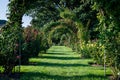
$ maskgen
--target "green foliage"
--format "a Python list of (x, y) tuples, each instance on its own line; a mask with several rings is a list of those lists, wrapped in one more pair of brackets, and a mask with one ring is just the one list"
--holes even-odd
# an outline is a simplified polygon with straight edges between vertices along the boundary
[(90, 58), (90, 53), (88, 48), (86, 46), (85, 48), (85, 44), (81, 50), (81, 57), (84, 58)]
[(83, 27), (87, 28), (87, 31), (89, 35), (88, 37), (92, 40), (96, 39), (97, 37), (98, 39), (98, 35), (99, 33), (97, 31), (93, 30), (97, 27), (98, 21), (96, 17), (97, 13), (97, 11), (92, 9), (91, 6), (94, 4), (89, 1), (91, 0), (78, 0), (80, 1), (76, 3), (79, 4), (78, 6), (73, 9), (73, 11), (76, 15), (77, 19), (83, 24)]
[[(101, 59), (101, 58), (98, 53), (98, 51), (97, 47), (98, 49), (97, 44), (98, 43), (89, 41), (87, 43), (83, 42), (82, 43), (81, 45), (80, 43), (80, 49), (81, 57), (84, 58), (91, 58), (91, 57), (96, 61), (99, 63), (98, 58)], [(100, 52), (100, 54), (101, 54), (101, 53)]]
[(94, 27), (95, 29), (97, 22), (98, 24), (98, 21), (96, 17), (96, 11), (91, 9), (92, 3), (88, 0), (74, 0), (76, 1), (71, 0), (67, 1), (69, 0), (49, 0), (47, 1), (37, 1), (36, 4), (37, 7), (33, 9), (33, 8), (29, 10), (28, 9), (28, 14), (33, 17), (32, 24), (35, 27), (42, 27), (47, 23), (52, 22), (50, 21), (55, 21), (55, 22), (61, 19), (62, 18), (71, 19), (75, 21), (76, 19), (80, 22), (82, 22), (83, 26), (88, 28), (88, 32), (87, 30), (88, 34), (92, 35), (90, 37), (91, 39), (95, 39), (96, 38), (98, 33), (95, 30), (94, 32)]
[(69, 19), (74, 20), (76, 17), (76, 15), (71, 11), (67, 8), (64, 9), (64, 10), (60, 12), (60, 17), (62, 17), (64, 19)]
[(91, 49), (90, 43), (89, 45), (87, 42), (87, 45), (84, 41), (80, 46), (80, 51), (82, 59), (83, 58), (91, 58), (91, 56), (90, 55), (92, 50)]
[[(22, 17), (26, 10), (29, 4), (27, 6), (26, 2), (28, 3), (31, 1), (25, 0), (10, 0), (9, 6), (8, 10), (9, 8), (9, 13), (7, 14), (8, 16), (8, 21), (5, 27), (2, 28), (2, 32), (0, 38), (0, 56), (1, 60), (0, 58), (1, 65), (2, 65), (4, 69), (4, 73), (9, 75), (10, 73), (11, 75), (12, 70), (16, 64), (16, 63), (18, 60), (19, 59), (20, 59), (21, 47), (22, 33), (21, 35), (22, 31), (21, 26), (22, 21)], [(19, 58), (18, 57), (19, 55)]]
[[(78, 32), (79, 26), (82, 26), (77, 24), (76, 23), (76, 22), (72, 20), (74, 18), (76, 17), (73, 17), (71, 20), (70, 18), (71, 14), (70, 10), (69, 13), (67, 9), (67, 11), (65, 9), (65, 12), (61, 12), (61, 14), (60, 15), (64, 18), (62, 19), (61, 19), (55, 22), (51, 22), (47, 24), (43, 27), (45, 27), (45, 30), (44, 30), (46, 34), (48, 37), (48, 43), (51, 44), (52, 44), (52, 38), (58, 40), (60, 42), (56, 42), (61, 44), (62, 42), (64, 45), (71, 46), (71, 44), (73, 48), (74, 45), (72, 45), (78, 41)], [(69, 42), (67, 38), (65, 39), (63, 39), (63, 36), (65, 36), (69, 38)], [(55, 36), (57, 33), (59, 35), (59, 39), (56, 37), (58, 36)], [(68, 15), (65, 17), (63, 16)], [(65, 13), (67, 12), (67, 14)], [(54, 36), (54, 38), (52, 37)]]
[(89, 44), (91, 48), (90, 49), (91, 53), (90, 54), (91, 56), (97, 64), (102, 64), (103, 66), (104, 62), (104, 46), (103, 46), (97, 41), (93, 41), (95, 42), (90, 42)]
[(11, 74), (12, 70), (14, 67), (18, 59), (20, 59), (21, 53), (20, 55), (21, 51), (21, 47), (22, 29), (21, 30), (22, 18), (23, 14), (26, 12), (30, 5), (31, 4), (28, 4), (33, 2), (33, 3), (37, 0), (28, 1), (30, 0), (8, 0), (11, 2), (7, 5), (9, 6), (8, 10), (9, 8), (9, 13), (7, 14), (8, 16), (8, 21), (5, 27), (3, 27), (1, 36), (0, 37), (0, 59), (1, 65), (2, 65), (4, 69), (4, 73), (8, 75)]
[(38, 54), (40, 51), (40, 45), (41, 41), (40, 43), (41, 37), (40, 36), (40, 32), (37, 31), (39, 30), (32, 28), (34, 27), (29, 26), (28, 27), (24, 29), (23, 36), (22, 47), (21, 60), (22, 60), (21, 63), (23, 64), (27, 64), (28, 63), (28, 59), (31, 57), (38, 56)]
[(35, 27), (39, 27), (37, 28), (43, 27), (43, 26), (51, 21), (55, 21), (59, 19), (59, 14), (58, 16), (59, 12), (57, 8), (57, 1), (53, 0), (49, 0), (47, 1), (43, 0), (39, 0), (36, 2), (37, 3), (33, 5), (37, 7), (35, 7), (27, 11), (27, 15), (28, 14), (33, 18), (31, 22), (31, 24)]
[(22, 16), (24, 12), (24, 5), (21, 5), (22, 1), (20, 3), (20, 0), (10, 0), (11, 2), (9, 4), (9, 13), (11, 14), (8, 14), (8, 21), (5, 27), (2, 28), (2, 34), (1, 34), (2, 36), (0, 40), (0, 54), (1, 60), (0, 58), (1, 65), (2, 65), (4, 69), (4, 73), (8, 75), (11, 74), (13, 67), (14, 69), (15, 64), (18, 59), (17, 60), (17, 56), (20, 56), (19, 52), (17, 51), (20, 50), (20, 45), (21, 29), (21, 22)]
[[(17, 50), (18, 52), (18, 46), (19, 48), (17, 37), (18, 39), (19, 34), (17, 33), (20, 33), (16, 30), (18, 30), (17, 23), (15, 26), (14, 24), (12, 28), (11, 28), (7, 26), (6, 26), (5, 26), (2, 28), (2, 32), (0, 38), (0, 64), (4, 69), (4, 73), (6, 74), (10, 74), (11, 73), (13, 68), (14, 68), (15, 64), (15, 63), (18, 59), (17, 58), (18, 54)], [(7, 29), (10, 29), (8, 30), (6, 30), (6, 28), (7, 27)]]
[[(110, 0), (109, 3), (110, 1), (109, 5), (108, 3), (109, 2), (105, 0), (100, 0), (102, 1), (97, 0), (93, 0), (94, 3), (93, 8), (94, 9), (98, 11), (99, 11), (97, 17), (99, 21), (99, 26), (98, 30), (100, 33), (100, 45), (101, 43), (103, 47), (104, 45), (104, 49), (106, 56), (106, 63), (111, 67), (113, 74), (114, 78), (117, 78), (118, 75), (117, 74), (120, 70), (120, 64), (119, 66), (120, 57), (119, 52), (120, 54), (120, 49), (119, 45), (120, 47), (119, 39), (120, 41), (120, 36), (119, 31), (120, 33), (120, 27), (119, 29), (120, 25), (119, 23), (120, 11), (119, 13), (120, 8), (120, 4), (119, 0)], [(116, 6), (113, 6), (114, 5)]]
[[(88, 56), (92, 49), (94, 53), (92, 53), (94, 58), (96, 57), (96, 61), (97, 59), (99, 63), (100, 62), (103, 54), (103, 51), (105, 51), (106, 57), (106, 63), (112, 68), (113, 74), (116, 79), (117, 75), (117, 74), (120, 70), (120, 63), (119, 65), (120, 58), (120, 54), (119, 56), (120, 50), (120, 30), (119, 26), (120, 26), (119, 20), (120, 14), (120, 1), (118, 0), (110, 0), (109, 3), (105, 0), (58, 0), (46, 0), (10, 0), (9, 9), (9, 13), (10, 13), (8, 18), (9, 20), (6, 26), (2, 31), (3, 31), (0, 37), (0, 53), (1, 61), (5, 61), (4, 67), (6, 72), (10, 73), (12, 70), (16, 61), (16, 56), (21, 53), (21, 42), (22, 38), (21, 29), (21, 23), (22, 17), (27, 11), (29, 15), (29, 11), (34, 13), (36, 13), (32, 15), (34, 19), (32, 24), (36, 26), (41, 26), (53, 20), (56, 23), (51, 24), (48, 27), (46, 31), (50, 32), (51, 35), (45, 35), (44, 38), (42, 38), (41, 42), (43, 42), (41, 47), (45, 49), (49, 42), (45, 42), (49, 36), (51, 37), (52, 34), (55, 34), (60, 35), (63, 41), (67, 39), (65, 37), (69, 36), (70, 38), (71, 31), (74, 35), (72, 39), (74, 38), (74, 41), (70, 40), (72, 41), (72, 46), (77, 49), (77, 45), (78, 46), (80, 47), (82, 52)], [(88, 41), (91, 37), (90, 38), (90, 33), (94, 33), (94, 28), (98, 22), (96, 19), (96, 15), (99, 21), (99, 24), (97, 28), (97, 32), (101, 35), (99, 35), (99, 43), (97, 43), (101, 46), (98, 46), (100, 49), (97, 48), (96, 43), (93, 47), (91, 42), (89, 45)], [(30, 48), (36, 45), (30, 43), (26, 44), (26, 42), (23, 46), (24, 50), (27, 51), (27, 49), (32, 49)], [(35, 36), (31, 35), (29, 36), (33, 38), (29, 38), (32, 42), (32, 43), (39, 43), (39, 39), (35, 39), (35, 42), (34, 41), (34, 37)], [(53, 35), (52, 39), (53, 38), (58, 39), (56, 35)], [(67, 28), (69, 28), (68, 33), (63, 33), (67, 30), (66, 29)], [(38, 49), (35, 49), (36, 51), (33, 50), (37, 55)], [(65, 29), (62, 33), (60, 29)], [(96, 34), (94, 38), (92, 38), (92, 39), (96, 38)], [(61, 14), (59, 16), (58, 12), (59, 13)], [(62, 27), (66, 27), (66, 28), (64, 28)], [(102, 54), (99, 53), (102, 52)], [(98, 13), (97, 15), (95, 14)]]

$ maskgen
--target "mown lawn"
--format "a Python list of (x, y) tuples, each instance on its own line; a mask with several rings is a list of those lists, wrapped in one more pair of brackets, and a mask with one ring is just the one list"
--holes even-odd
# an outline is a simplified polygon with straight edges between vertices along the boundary
[[(39, 54), (39, 56), (35, 58), (32, 58), (28, 61), (30, 61), (30, 63), (29, 65), (25, 65), (21, 66), (21, 70), (22, 76), (21, 74), (20, 80), (110, 80), (106, 77), (104, 77), (104, 68), (101, 66), (94, 66), (94, 67), (88, 64), (89, 61), (92, 61), (92, 59), (81, 59), (79, 54), (72, 52), (73, 51), (69, 48), (67, 48), (63, 46), (54, 46), (50, 48), (46, 54)], [(107, 68), (107, 74), (111, 73), (110, 72), (109, 68), (108, 70)]]

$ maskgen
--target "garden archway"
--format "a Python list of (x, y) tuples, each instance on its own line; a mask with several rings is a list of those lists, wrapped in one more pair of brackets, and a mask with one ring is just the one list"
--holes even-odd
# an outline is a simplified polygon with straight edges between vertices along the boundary
[[(7, 50), (5, 50), (9, 53), (13, 53), (15, 54), (14, 56), (8, 55), (7, 54), (8, 58), (10, 56), (13, 58), (10, 58), (10, 60), (9, 64), (4, 64), (9, 67), (6, 67), (7, 71), (4, 72), (7, 73), (11, 72), (13, 68), (16, 65), (12, 65), (15, 64), (16, 60), (14, 59), (16, 59), (16, 55), (17, 55), (21, 56), (21, 45), (22, 29), (22, 18), (25, 13), (29, 10), (34, 8), (38, 6), (35, 5), (39, 3), (39, 0), (31, 0), (33, 1), (29, 0), (10, 0), (9, 7), (8, 21), (6, 25), (3, 29), (3, 33), (2, 34), (6, 37), (7, 37), (4, 41), (9, 43), (6, 43), (7, 46), (13, 47), (11, 50), (11, 48)], [(66, 30), (68, 27), (71, 31), (71, 32), (75, 34), (74, 36), (77, 38), (78, 38), (78, 32), (82, 30), (78, 29), (80, 28), (80, 25), (76, 24), (78, 23), (71, 20), (73, 19), (70, 19), (66, 18), (68, 19), (63, 19), (63, 21), (61, 20), (62, 21), (58, 21), (57, 26), (60, 25), (62, 25), (66, 26)], [(50, 29), (54, 27), (57, 27), (55, 26), (50, 26)], [(9, 38), (9, 36), (7, 34), (11, 34), (10, 36), (12, 38)], [(65, 20), (69, 23), (64, 23), (65, 21)], [(20, 57), (19, 59), (19, 64), (20, 62)], [(18, 51), (18, 52), (16, 51), (17, 49)], [(47, 29), (49, 29), (48, 27)]]

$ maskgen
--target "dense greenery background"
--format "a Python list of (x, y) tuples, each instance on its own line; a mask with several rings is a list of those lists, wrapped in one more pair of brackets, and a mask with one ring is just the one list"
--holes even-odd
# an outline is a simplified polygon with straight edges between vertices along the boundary
[[(1, 31), (2, 31), (0, 38), (0, 62), (4, 69), (4, 73), (9, 74), (13, 71), (12, 70), (17, 63), (21, 56), (23, 62), (28, 60), (30, 57), (37, 56), (39, 52), (44, 51), (45, 51), (53, 45), (64, 45), (72, 48), (75, 52), (80, 53), (82, 58), (92, 58), (99, 64), (105, 64), (111, 68), (114, 78), (117, 78), (120, 71), (120, 63), (119, 65), (120, 57), (120, 22), (119, 24), (120, 18), (120, 1), (118, 0), (108, 0), (110, 1), (102, 0), (50, 0), (9, 0), (10, 2), (8, 6), (9, 7), (9, 11), (8, 15), (9, 15), (7, 24), (3, 27)], [(21, 23), (22, 25), (22, 16), (25, 14), (30, 16), (34, 19), (31, 22), (31, 26), (27, 28), (22, 28)]]

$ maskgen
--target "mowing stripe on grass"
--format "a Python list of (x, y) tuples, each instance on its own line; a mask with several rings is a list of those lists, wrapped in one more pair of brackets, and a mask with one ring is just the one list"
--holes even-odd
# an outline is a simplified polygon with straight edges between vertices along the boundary
[[(96, 66), (94, 67), (88, 64), (89, 61), (92, 61), (92, 59), (80, 59), (80, 55), (73, 52), (72, 49), (69, 48), (64, 46), (54, 46), (52, 47), (48, 50), (46, 54), (42, 54), (41, 56), (41, 54), (37, 57), (36, 58), (32, 58), (28, 61), (30, 61), (30, 64), (28, 65), (21, 66), (22, 70), (21, 68), (22, 75), (20, 80), (109, 80), (105, 77), (104, 76), (104, 68), (101, 66)], [(110, 72), (108, 68), (107, 71), (108, 74)]]

